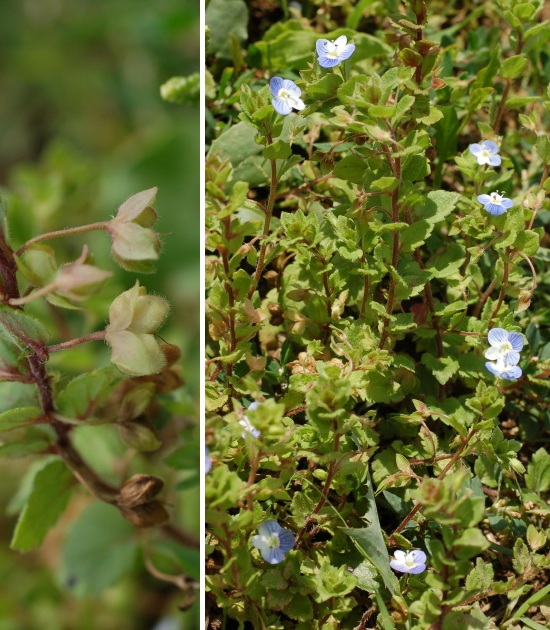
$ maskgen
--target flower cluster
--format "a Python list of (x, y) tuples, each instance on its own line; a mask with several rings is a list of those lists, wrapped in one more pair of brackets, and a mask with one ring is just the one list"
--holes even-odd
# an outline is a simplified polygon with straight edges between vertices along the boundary
[[(301, 97), (301, 89), (291, 80), (276, 76), (271, 78), (269, 85), (272, 97), (272, 104), (274, 108), (280, 115), (289, 115), (293, 110), (302, 111), (306, 106)], [(355, 44), (347, 44), (347, 37), (342, 35), (333, 41), (322, 39), (317, 40), (316, 45), (316, 49), (318, 57), (318, 62), (321, 67), (328, 68), (334, 67), (350, 57), (355, 50)]]
[(492, 328), (488, 334), (488, 341), (491, 346), (485, 353), (485, 358), (490, 360), (485, 364), (488, 370), (493, 374), (506, 380), (514, 380), (522, 376), (522, 370), (518, 365), (520, 358), (519, 351), (523, 349), (524, 341), (521, 334), (514, 332), (509, 332), (501, 328)]
[(252, 537), (252, 543), (260, 552), (265, 561), (271, 564), (277, 564), (284, 560), (285, 554), (292, 549), (295, 543), (295, 536), (288, 530), (283, 528), (275, 521), (267, 521), (258, 527), (258, 534)]

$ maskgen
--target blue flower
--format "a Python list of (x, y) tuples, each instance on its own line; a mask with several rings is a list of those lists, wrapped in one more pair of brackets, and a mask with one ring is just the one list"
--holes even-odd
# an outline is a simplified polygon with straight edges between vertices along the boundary
[(251, 541), (254, 546), (259, 549), (264, 560), (271, 564), (276, 564), (284, 560), (285, 554), (292, 549), (295, 543), (295, 537), (290, 531), (283, 528), (275, 521), (267, 521), (258, 527), (259, 534), (252, 537)]
[(427, 557), (425, 553), (420, 550), (412, 550), (408, 552), (401, 550), (396, 550), (394, 556), (390, 561), (390, 565), (394, 570), (405, 573), (419, 574), (425, 570)]
[(273, 97), (272, 104), (275, 110), (282, 115), (287, 115), (294, 109), (302, 111), (306, 106), (300, 98), (301, 94), (301, 90), (293, 81), (276, 76), (270, 80), (270, 90)]
[(519, 352), (523, 349), (524, 341), (522, 335), (516, 332), (509, 332), (502, 328), (492, 328), (488, 334), (488, 340), (491, 347), (486, 351), (484, 356), (491, 361), (502, 359), (507, 365), (512, 366), (517, 365), (520, 359)]
[(486, 362), (485, 365), (488, 370), (493, 374), (498, 377), (502, 378), (506, 380), (515, 380), (521, 377), (522, 371), (520, 367), (516, 365), (510, 365), (506, 363), (503, 359), (499, 359), (495, 362)]
[(343, 35), (332, 41), (325, 39), (319, 39), (316, 43), (316, 49), (318, 56), (318, 60), (320, 67), (329, 68), (339, 65), (343, 61), (349, 58), (355, 50), (355, 44), (347, 44), (347, 37)]
[(504, 193), (500, 194), (498, 192), (494, 192), (489, 195), (485, 194), (479, 195), (477, 199), (484, 207), (488, 213), (494, 216), (498, 216), (503, 214), (514, 205), (512, 200), (504, 197)]
[(209, 450), (208, 446), (205, 446), (205, 474), (207, 474), (211, 469), (212, 461), (210, 456), (209, 455)]
[[(259, 430), (254, 427), (247, 416), (248, 415), (244, 415), (243, 419), (238, 422), (245, 430), (241, 435), (241, 437), (245, 438), (247, 432), (251, 434), (254, 438), (258, 438), (261, 434)], [(255, 410), (260, 404), (259, 402), (252, 402), (247, 409), (251, 410)]]
[(501, 163), (501, 159), (498, 153), (499, 148), (495, 142), (486, 140), (478, 144), (474, 143), (469, 145), (469, 150), (476, 158), (478, 165), (488, 164), (491, 166), (499, 166)]
[(518, 365), (520, 358), (519, 352), (523, 349), (524, 341), (522, 335), (516, 332), (509, 332), (502, 328), (492, 328), (488, 334), (488, 341), (491, 346), (485, 353), (484, 357), (490, 360), (485, 364), (487, 369), (493, 374), (506, 380), (514, 380), (522, 376), (522, 370)]

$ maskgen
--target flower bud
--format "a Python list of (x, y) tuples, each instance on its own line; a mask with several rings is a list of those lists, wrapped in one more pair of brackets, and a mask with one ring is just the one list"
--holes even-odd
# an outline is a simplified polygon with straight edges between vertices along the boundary
[(160, 249), (160, 241), (157, 234), (151, 228), (157, 217), (156, 213), (150, 205), (154, 201), (158, 188), (152, 188), (136, 194), (131, 197), (121, 205), (116, 216), (106, 226), (112, 240), (112, 254), (116, 262), (126, 270), (143, 273), (149, 273), (155, 270), (150, 261), (157, 260)]
[(146, 289), (137, 282), (133, 288), (119, 295), (112, 303), (109, 312), (110, 322), (106, 329), (105, 339), (112, 349), (112, 362), (122, 371), (132, 376), (141, 376), (160, 373), (167, 364), (165, 355), (155, 337), (153, 333), (163, 322), (169, 313), (169, 305), (162, 297), (146, 295)]
[(71, 301), (78, 302), (83, 301), (98, 291), (106, 280), (112, 273), (88, 264), (80, 264), (76, 262), (61, 267), (53, 283), (56, 287), (55, 292)]

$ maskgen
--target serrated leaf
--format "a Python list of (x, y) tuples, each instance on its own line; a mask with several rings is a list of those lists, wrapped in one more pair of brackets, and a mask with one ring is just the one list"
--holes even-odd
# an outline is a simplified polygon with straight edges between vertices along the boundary
[(424, 353), (421, 360), (424, 365), (431, 370), (433, 374), (440, 384), (445, 385), (454, 375), (459, 370), (460, 366), (459, 362), (455, 359), (451, 357), (443, 357), (437, 358), (428, 353)]
[(19, 551), (26, 552), (40, 545), (49, 530), (53, 527), (69, 501), (72, 478), (72, 474), (61, 460), (56, 460), (39, 470), (34, 479), (31, 492), (18, 520), (10, 546)]

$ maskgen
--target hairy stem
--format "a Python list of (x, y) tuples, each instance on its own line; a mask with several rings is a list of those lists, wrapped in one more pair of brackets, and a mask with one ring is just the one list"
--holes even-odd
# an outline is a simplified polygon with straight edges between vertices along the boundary
[(81, 337), (57, 344), (52, 345), (47, 347), (47, 351), (50, 353), (56, 351), (68, 349), (86, 342), (97, 340), (105, 340), (105, 331), (98, 331)]
[(97, 222), (97, 223), (54, 231), (39, 235), (31, 239), (22, 245), (17, 252), (18, 257), (20, 255), (32, 244), (47, 240), (97, 230), (106, 230), (109, 222)]

